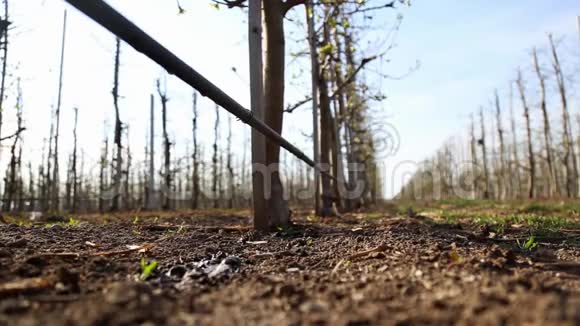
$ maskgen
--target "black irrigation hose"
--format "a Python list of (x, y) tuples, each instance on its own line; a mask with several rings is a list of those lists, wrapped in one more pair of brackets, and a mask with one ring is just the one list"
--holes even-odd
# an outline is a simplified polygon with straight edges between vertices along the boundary
[[(167, 72), (176, 76), (195, 89), (238, 118), (243, 122), (254, 128), (268, 139), (284, 148), (308, 165), (317, 169), (316, 163), (272, 129), (261, 121), (255, 118), (250, 111), (246, 109), (220, 89), (205, 78), (179, 58), (102, 0), (64, 0), (70, 4), (134, 48), (148, 57), (164, 68)], [(319, 171), (327, 175), (325, 171)]]

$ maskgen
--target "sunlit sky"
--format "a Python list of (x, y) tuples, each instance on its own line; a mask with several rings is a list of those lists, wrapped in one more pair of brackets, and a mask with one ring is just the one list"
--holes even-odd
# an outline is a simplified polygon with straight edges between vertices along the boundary
[[(393, 125), (399, 133), (399, 152), (384, 159), (386, 195), (393, 195), (401, 186), (401, 177), (393, 174), (393, 167), (404, 161), (418, 162), (430, 155), (446, 139), (463, 131), (470, 113), (489, 102), (494, 88), (498, 87), (503, 98), (507, 93), (509, 80), (513, 79), (517, 66), (530, 67), (529, 51), (533, 46), (546, 47), (548, 31), (563, 40), (562, 51), (568, 55), (570, 66), (578, 66), (580, 45), (576, 18), (580, 11), (578, 0), (438, 1), (415, 0), (411, 6), (380, 14), (374, 18), (379, 27), (367, 38), (374, 41), (384, 38), (398, 13), (404, 16), (394, 47), (383, 61), (374, 62), (365, 74), (366, 80), (380, 88), (389, 98), (382, 103), (374, 103), (372, 108), (381, 121)], [(85, 152), (85, 172), (95, 167), (105, 131), (112, 137), (113, 108), (111, 92), (113, 76), (114, 37), (63, 1), (53, 0), (10, 1), (13, 25), (9, 59), (13, 74), (22, 78), (26, 126), (25, 143), (25, 161), (40, 159), (43, 141), (48, 135), (51, 107), (56, 101), (63, 10), (68, 8), (68, 22), (61, 124), (61, 173), (65, 170), (64, 161), (72, 148), (73, 107), (79, 107), (79, 143)], [(247, 37), (245, 15), (239, 10), (213, 9), (208, 0), (180, 0), (187, 13), (178, 16), (175, 1), (147, 0), (110, 0), (109, 3), (249, 109)], [(191, 89), (173, 77), (165, 77), (163, 69), (124, 44), (121, 56), (120, 104), (122, 121), (129, 124), (131, 146), (137, 159), (142, 158), (148, 126), (149, 94), (155, 91), (155, 78), (167, 79), (170, 133), (177, 143), (177, 157), (184, 156), (191, 141)], [(311, 128), (309, 105), (286, 117), (284, 134), (309, 155), (312, 151), (308, 138)], [(309, 87), (306, 61), (288, 61), (286, 103), (293, 103), (307, 95)], [(211, 130), (215, 115), (214, 105), (204, 98), (200, 104), (200, 138), (208, 145), (213, 137)], [(287, 21), (288, 53), (306, 49), (307, 45), (301, 40), (305, 27)], [(233, 119), (234, 146), (240, 161), (248, 129)], [(402, 79), (380, 79), (378, 72), (395, 76), (403, 75), (419, 61), (420, 68)], [(3, 136), (11, 132), (15, 118), (10, 106), (5, 114), (8, 125), (3, 128)], [(372, 54), (373, 47), (363, 43), (360, 54)], [(226, 112), (222, 110), (223, 136), (227, 134)], [(156, 138), (158, 154), (161, 146), (161, 130), (157, 127)], [(303, 8), (295, 8), (294, 17), (303, 16)], [(15, 88), (8, 93), (10, 103), (14, 103)], [(3, 165), (8, 159), (6, 147), (1, 158)], [(571, 78), (571, 93), (579, 87)], [(109, 121), (107, 131), (103, 130), (103, 121)], [(157, 119), (160, 112), (157, 100)]]

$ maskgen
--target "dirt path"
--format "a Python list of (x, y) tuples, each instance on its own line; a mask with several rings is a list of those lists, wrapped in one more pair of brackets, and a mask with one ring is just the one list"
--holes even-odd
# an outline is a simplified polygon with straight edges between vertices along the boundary
[[(514, 241), (499, 241), (478, 230), (471, 230), (459, 225), (432, 225), (410, 218), (345, 219), (310, 222), (299, 218), (296, 227), (271, 234), (258, 234), (248, 230), (249, 218), (241, 216), (222, 217), (186, 217), (163, 219), (163, 227), (151, 219), (117, 221), (103, 225), (82, 222), (73, 226), (64, 225), (28, 227), (13, 225), (0, 225), (0, 325), (115, 325), (150, 324), (195, 325), (218, 324), (275, 325), (324, 324), (330, 325), (411, 324), (580, 324), (580, 251), (576, 245), (561, 242), (540, 243), (539, 249), (531, 252), (519, 249)], [(238, 257), (229, 273), (214, 277), (191, 271), (196, 262), (212, 259), (217, 262), (228, 256)], [(158, 267), (145, 282), (139, 280), (141, 257), (158, 262)], [(191, 278), (184, 282), (183, 272), (191, 272)]]

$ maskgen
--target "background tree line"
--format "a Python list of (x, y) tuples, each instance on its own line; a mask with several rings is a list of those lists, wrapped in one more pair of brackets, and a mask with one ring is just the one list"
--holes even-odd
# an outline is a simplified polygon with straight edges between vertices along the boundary
[[(210, 108), (200, 108), (199, 94), (191, 93), (191, 139), (187, 143), (185, 156), (177, 153), (168, 118), (172, 114), (170, 92), (163, 76), (155, 80), (156, 94), (143, 94), (151, 98), (150, 122), (145, 149), (132, 148), (129, 137), (129, 124), (123, 121), (122, 84), (119, 77), (124, 74), (121, 63), (125, 47), (120, 40), (111, 39), (115, 50), (111, 62), (111, 110), (114, 115), (114, 127), (103, 137), (101, 149), (88, 149), (79, 144), (77, 120), (82, 111), (74, 107), (74, 130), (61, 130), (61, 105), (63, 74), (66, 64), (67, 13), (63, 17), (57, 101), (53, 108), (49, 134), (44, 140), (41, 162), (34, 162), (26, 157), (26, 146), (21, 135), (26, 130), (24, 121), (20, 118), (25, 107), (22, 100), (23, 91), (10, 73), (9, 41), (10, 33), (9, 0), (4, 0), (4, 14), (0, 22), (2, 63), (2, 76), (0, 89), (0, 145), (10, 151), (4, 150), (0, 159), (8, 162), (0, 193), (2, 211), (45, 211), (98, 212), (140, 209), (228, 208), (249, 207), (251, 203), (251, 175), (249, 139), (242, 148), (232, 148), (232, 119), (216, 107), (212, 138), (199, 134), (198, 117)], [(279, 1), (278, 7), (271, 8), (268, 1), (263, 7), (266, 38), (275, 36), (285, 40), (284, 19), (289, 15), (306, 24), (300, 42), (305, 50), (290, 57), (310, 63), (312, 90), (301, 102), (288, 104), (283, 101), (284, 84), (278, 86), (274, 80), (284, 75), (285, 62), (267, 55), (273, 51), (265, 51), (265, 76), (266, 104), (271, 96), (271, 107), (279, 107), (279, 116), (270, 112), (270, 119), (282, 121), (283, 117), (299, 110), (313, 109), (313, 124), (318, 132), (311, 135), (316, 159), (327, 170), (327, 174), (317, 175), (296, 159), (284, 153), (272, 152), (271, 163), (282, 162), (280, 180), (287, 205), (312, 206), (314, 200), (318, 214), (327, 215), (370, 206), (382, 197), (381, 175), (377, 167), (376, 130), (371, 106), (386, 99), (379, 89), (367, 81), (364, 68), (374, 62), (385, 61), (392, 46), (391, 39), (386, 39), (386, 45), (363, 52), (361, 44), (374, 25), (373, 14), (384, 10), (393, 11), (399, 2), (337, 1)], [(17, 130), (2, 130), (2, 117), (12, 113), (17, 119)], [(62, 137), (73, 138), (74, 148), (62, 159), (59, 147)], [(365, 186), (357, 198), (345, 198), (345, 190), (353, 189), (359, 182)], [(219, 7), (245, 7), (245, 1), (213, 1)], [(15, 108), (6, 108), (7, 90), (15, 91)], [(160, 133), (163, 139), (161, 148), (155, 148), (153, 137)], [(392, 34), (400, 27), (401, 16), (393, 19)], [(98, 150), (98, 163), (88, 160), (89, 150), (93, 156)], [(162, 130), (156, 130), (154, 122), (161, 118)], [(181, 15), (186, 11), (178, 4)], [(348, 168), (354, 162), (359, 168)], [(159, 156), (161, 165), (156, 167)]]
[(548, 198), (575, 198), (579, 197), (580, 113), (577, 109), (578, 105), (577, 89), (578, 51), (577, 40), (564, 42), (549, 34), (543, 47), (532, 49), (529, 54), (530, 63), (524, 67), (518, 67), (503, 96), (500, 90), (495, 90), (488, 105), (482, 106), (470, 116), (469, 126), (464, 135), (452, 137), (429, 159), (422, 163), (398, 195), (401, 199), (446, 199), (455, 197), (502, 200)]

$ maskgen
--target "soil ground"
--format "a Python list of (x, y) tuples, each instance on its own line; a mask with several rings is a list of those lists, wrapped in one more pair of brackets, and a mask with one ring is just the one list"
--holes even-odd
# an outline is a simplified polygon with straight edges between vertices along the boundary
[[(407, 213), (383, 212), (363, 213), (325, 219), (315, 218), (303, 212), (295, 212), (295, 226), (264, 235), (250, 230), (249, 212), (208, 211), (157, 215), (83, 216), (32, 224), (0, 224), (0, 325), (216, 325), (220, 324), (259, 325), (355, 325), (464, 324), (506, 325), (522, 324), (543, 325), (580, 324), (580, 230), (562, 228), (545, 233), (526, 224), (479, 224), (457, 218), (451, 222), (409, 209)], [(239, 257), (236, 267), (218, 277), (199, 275), (185, 282), (163, 276), (184, 268), (180, 275), (196, 263), (213, 257), (217, 261), (227, 256)], [(142, 257), (148, 263), (155, 261), (159, 264), (145, 280), (140, 278)], [(538, 235), (530, 241), (530, 234)]]

